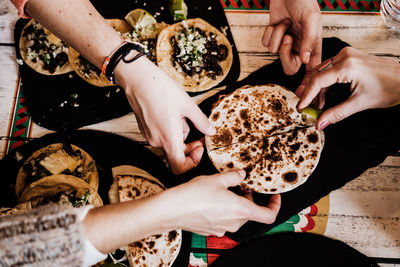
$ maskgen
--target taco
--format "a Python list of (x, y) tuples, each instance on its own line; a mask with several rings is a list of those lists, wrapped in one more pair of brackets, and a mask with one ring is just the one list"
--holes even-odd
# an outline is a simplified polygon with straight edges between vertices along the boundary
[(158, 66), (184, 87), (186, 91), (193, 92), (203, 91), (211, 88), (217, 85), (226, 77), (230, 70), (233, 60), (232, 47), (225, 35), (209, 24), (200, 18), (185, 20), (167, 27), (160, 33), (157, 42), (156, 53)]
[(24, 191), (19, 198), (19, 203), (27, 202), (31, 202), (33, 208), (50, 203), (55, 203), (61, 205), (66, 205), (74, 207), (81, 207), (89, 204), (98, 207), (103, 205), (103, 202), (98, 194), (89, 184), (78, 178), (71, 175), (58, 174), (56, 175), (52, 175), (41, 179), (29, 185)]
[(147, 56), (153, 63), (157, 63), (156, 55), (156, 51), (157, 39), (160, 32), (168, 25), (163, 22), (151, 24), (144, 27), (139, 23), (134, 23), (136, 22), (129, 18), (129, 12), (125, 19), (131, 22), (132, 29), (129, 31), (122, 34), (122, 37), (126, 40), (131, 42), (135, 42), (139, 43), (143, 45), (143, 51)]
[(247, 175), (241, 184), (242, 189), (249, 189), (256, 192), (272, 194), (285, 192), (291, 190), (304, 183), (317, 165), (324, 145), (324, 133), (315, 129), (315, 119), (305, 114), (301, 114), (296, 111), (296, 106), (298, 99), (296, 95), (288, 90), (277, 85), (267, 85), (263, 86), (243, 87), (226, 96), (222, 96), (218, 102), (213, 106), (209, 119), (218, 131), (215, 136), (206, 136), (205, 142), (209, 157), (217, 170), (221, 172), (234, 169), (242, 169), (246, 170)]
[(96, 164), (92, 157), (86, 152), (80, 148), (74, 145), (58, 143), (55, 143), (38, 150), (31, 155), (23, 164), (18, 173), (16, 183), (16, 195), (19, 196), (28, 185), (40, 179), (51, 175), (62, 174), (72, 175), (88, 183), (93, 189), (97, 190), (99, 182), (98, 174)]
[(39, 73), (46, 75), (58, 75), (67, 73), (73, 70), (68, 60), (68, 46), (62, 41), (33, 19), (27, 23), (23, 29), (20, 37), (19, 44), (20, 53), (22, 58), (27, 65)]
[[(114, 84), (108, 80), (106, 76), (102, 74), (100, 69), (95, 66), (82, 56), (81, 56), (79, 52), (72, 48), (69, 48), (68, 55), (68, 59), (70, 64), (77, 75), (84, 80), (90, 84), (100, 87), (113, 86)], [(107, 19), (107, 22), (118, 32), (122, 35), (123, 34), (130, 31), (132, 28), (129, 24), (122, 20), (118, 19)]]
[[(176, 258), (179, 252), (182, 240), (182, 230), (173, 230), (173, 231), (162, 233), (148, 237), (142, 240), (133, 243), (124, 248), (129, 262), (130, 266), (171, 266)], [(123, 165), (112, 169), (114, 182), (110, 189), (109, 194), (110, 202), (113, 203), (127, 201), (147, 197), (166, 190), (159, 180), (143, 170), (132, 166)]]
[(19, 214), (25, 213), (30, 210), (32, 209), (32, 207), (31, 202), (25, 202), (15, 206), (14, 208), (10, 208), (4, 207), (0, 208), (0, 217), (8, 215)]

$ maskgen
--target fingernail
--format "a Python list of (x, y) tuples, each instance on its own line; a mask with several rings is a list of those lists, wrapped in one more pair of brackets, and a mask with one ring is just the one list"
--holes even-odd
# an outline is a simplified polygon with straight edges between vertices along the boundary
[(319, 127), (319, 131), (320, 129), (321, 131), (325, 129), (329, 124), (330, 126), (330, 121), (325, 121), (321, 123)]
[(289, 36), (285, 36), (283, 42), (283, 44), (287, 44), (286, 45), (290, 43), (290, 37)]
[(242, 178), (245, 178), (246, 176), (246, 172), (243, 170), (238, 170), (239, 173)]
[(306, 63), (308, 63), (310, 59), (311, 53), (310, 52), (306, 52), (305, 51), (304, 56)]

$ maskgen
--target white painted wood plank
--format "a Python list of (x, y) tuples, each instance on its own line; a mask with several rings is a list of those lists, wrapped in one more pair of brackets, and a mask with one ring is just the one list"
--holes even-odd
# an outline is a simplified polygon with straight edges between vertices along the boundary
[[(364, 172), (361, 176), (335, 191), (330, 194), (330, 211), (327, 228), (324, 235), (341, 240), (365, 254), (372, 257), (390, 257), (395, 258), (400, 256), (400, 185), (399, 181), (400, 177), (400, 167), (389, 167), (380, 165)], [(395, 164), (399, 164), (400, 157), (391, 157)]]
[(12, 4), (10, 0), (0, 0), (0, 43), (14, 43), (13, 33), (14, 29), (15, 22), (16, 22), (18, 18), (17, 11), (13, 4)]
[[(392, 31), (386, 26), (379, 15), (342, 15), (322, 14), (323, 30), (323, 37), (337, 37), (357, 48), (364, 51), (372, 53), (380, 53), (391, 54), (400, 56), (400, 34)], [(269, 19), (269, 15), (265, 13), (233, 13), (226, 13), (228, 18), (238, 51), (241, 52), (266, 51), (266, 48), (262, 46), (261, 41), (262, 36)], [(246, 35), (246, 39), (241, 37)]]
[[(17, 66), (14, 55), (15, 53), (14, 48), (10, 46), (0, 46), (1, 63), (0, 80), (0, 136), (6, 136), (7, 134), (10, 118), (11, 120), (12, 110), (13, 104), (15, 100), (15, 95), (17, 76)], [(0, 158), (4, 155), (5, 149), (6, 139), (0, 139)]]

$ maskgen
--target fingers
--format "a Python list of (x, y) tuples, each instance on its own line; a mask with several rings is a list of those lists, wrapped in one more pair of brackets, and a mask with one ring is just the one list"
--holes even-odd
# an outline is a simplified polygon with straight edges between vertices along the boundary
[(262, 44), (266, 47), (268, 47), (269, 41), (270, 43), (271, 36), (274, 29), (274, 27), (275, 26), (269, 25), (264, 32), (262, 39)]
[(285, 32), (290, 28), (292, 23), (290, 19), (286, 19), (279, 23), (280, 24), (272, 25), (268, 26), (265, 32), (264, 33), (262, 41), (264, 45), (268, 47), (269, 52), (273, 53), (277, 53), (278, 52), (282, 42)]
[(218, 182), (225, 188), (232, 187), (239, 185), (246, 175), (246, 172), (243, 170), (235, 170), (237, 171), (232, 171), (226, 172), (219, 174), (217, 174), (218, 178)]
[(281, 206), (281, 196), (278, 194), (272, 196), (267, 207), (265, 207), (259, 206), (253, 203), (252, 216), (250, 219), (251, 220), (259, 222), (264, 223), (270, 224), (274, 222), (279, 211)]
[(319, 37), (317, 37), (316, 44), (313, 51), (311, 52), (311, 56), (308, 64), (306, 64), (306, 71), (311, 71), (317, 66), (320, 64), (321, 64), (322, 50), (322, 39), (319, 35)]
[(365, 109), (363, 104), (361, 100), (360, 102), (357, 96), (352, 95), (348, 99), (341, 103), (323, 112), (317, 122), (317, 129), (322, 130), (332, 123), (335, 123), (340, 121), (356, 113)]
[[(302, 90), (301, 98), (297, 106), (298, 109), (300, 110), (308, 106), (312, 101), (318, 94), (322, 88), (328, 87), (335, 83), (339, 80), (339, 73), (337, 69), (337, 65), (333, 65), (333, 66), (320, 72), (316, 71), (312, 74), (307, 83)], [(321, 64), (321, 66), (325, 64), (325, 62)]]
[(284, 72), (288, 75), (294, 75), (300, 68), (302, 64), (301, 60), (298, 54), (293, 51), (293, 38), (289, 35), (285, 35), (281, 46), (279, 50), (279, 53), (282, 65)]
[(187, 122), (185, 118), (182, 118), (183, 130), (183, 141), (185, 141), (190, 131), (189, 124), (188, 126)]
[(197, 166), (200, 162), (202, 155), (204, 151), (203, 143), (199, 140), (186, 144), (182, 143), (184, 142), (179, 142), (175, 144), (168, 144), (167, 148), (165, 148), (166, 153), (172, 170), (175, 174), (181, 174)]
[(304, 64), (308, 64), (310, 61), (312, 53), (316, 58), (319, 54), (319, 59), (320, 57), (321, 51), (317, 52), (313, 52), (315, 48), (321, 48), (321, 46), (318, 46), (318, 43), (321, 42), (321, 31), (322, 31), (320, 14), (317, 12), (311, 12), (307, 17), (304, 22), (302, 30), (302, 40), (300, 46), (300, 55), (301, 59)]
[(185, 116), (191, 120), (196, 128), (201, 132), (206, 135), (213, 136), (216, 132), (215, 128), (212, 126), (208, 119), (198, 106), (193, 103), (192, 103), (184, 115)]

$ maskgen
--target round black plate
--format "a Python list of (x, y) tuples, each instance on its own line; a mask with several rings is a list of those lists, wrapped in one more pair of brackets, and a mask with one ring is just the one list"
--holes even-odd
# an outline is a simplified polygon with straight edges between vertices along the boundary
[[(111, 168), (122, 165), (131, 165), (142, 169), (148, 172), (158, 179), (168, 188), (176, 184), (175, 178), (169, 171), (160, 159), (140, 144), (131, 140), (118, 135), (98, 131), (88, 130), (78, 130), (69, 132), (49, 134), (37, 139), (28, 142), (12, 151), (0, 161), (0, 169), (2, 172), (2, 177), (0, 180), (0, 207), (12, 207), (17, 204), (15, 194), (15, 182), (17, 174), (24, 161), (35, 151), (50, 144), (61, 142), (73, 144), (81, 148), (91, 155), (96, 162), (99, 173), (99, 193), (105, 204), (109, 203), (108, 198), (108, 191), (113, 181)], [(188, 258), (188, 250), (190, 245), (191, 235), (190, 233), (183, 231), (183, 238), (180, 252), (173, 266), (187, 266)]]

